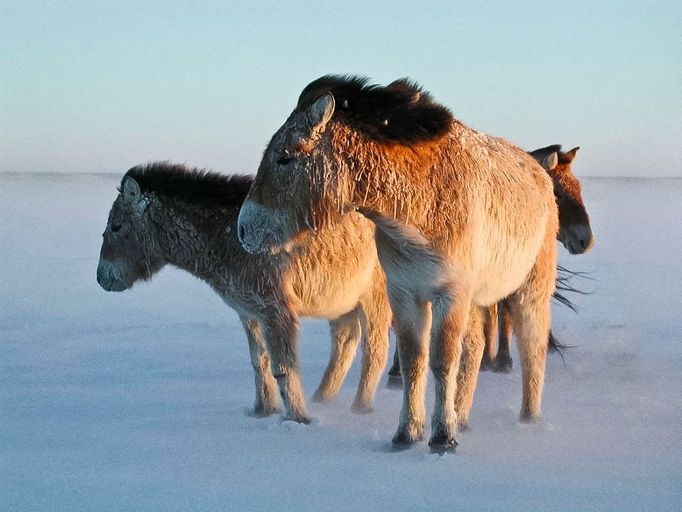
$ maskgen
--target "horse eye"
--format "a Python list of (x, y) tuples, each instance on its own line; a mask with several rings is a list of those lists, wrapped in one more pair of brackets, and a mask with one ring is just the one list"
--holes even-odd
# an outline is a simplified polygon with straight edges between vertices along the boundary
[(121, 224), (114, 224), (113, 226), (112, 224), (111, 231), (114, 233), (116, 233), (120, 231), (122, 226)]
[(287, 156), (283, 156), (279, 158), (278, 158), (276, 162), (279, 165), (283, 165), (283, 166), (288, 164), (295, 159), (293, 158), (295, 157)]

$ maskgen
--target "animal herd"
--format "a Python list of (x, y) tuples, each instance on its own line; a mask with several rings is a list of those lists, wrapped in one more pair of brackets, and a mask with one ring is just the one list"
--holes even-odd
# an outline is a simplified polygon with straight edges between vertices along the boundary
[(517, 337), (523, 384), (520, 420), (539, 421), (550, 326), (550, 303), (556, 282), (556, 239), (574, 255), (589, 251), (594, 241), (578, 181), (570, 170), (578, 148), (563, 153), (560, 146), (550, 146), (527, 153), (507, 141), (468, 128), (416, 84), (403, 79), (381, 87), (359, 77), (327, 75), (309, 84), (302, 92), (293, 111), (269, 142), (255, 177), (217, 174), (166, 162), (155, 162), (132, 167), (124, 176), (105, 227), (96, 280), (106, 291), (121, 291), (150, 278), (168, 263), (185, 270), (209, 284), (240, 317), (248, 342), (256, 389), (254, 415), (263, 416), (281, 412), (286, 420), (310, 422), (299, 371), (298, 352), (299, 317), (328, 318), (333, 350), (314, 399), (324, 401), (336, 398), (360, 343), (362, 348), (361, 377), (352, 407), (354, 412), (369, 413), (388, 357), (390, 327), (395, 332), (397, 349), (388, 382), (402, 383), (403, 402), (393, 446), (400, 450), (422, 440), (426, 424), (425, 399), (427, 364), (433, 375), (436, 393), (428, 445), (433, 453), (455, 450), (457, 429), (466, 426), (480, 368), (511, 371), (510, 345), (512, 329)]

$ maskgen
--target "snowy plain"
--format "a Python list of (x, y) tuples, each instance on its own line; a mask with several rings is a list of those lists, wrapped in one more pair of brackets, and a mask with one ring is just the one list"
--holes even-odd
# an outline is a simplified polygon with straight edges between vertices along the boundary
[[(560, 249), (563, 266), (589, 272), (594, 281), (576, 280), (575, 285), (594, 293), (573, 298), (580, 308), (577, 315), (563, 307), (554, 307), (554, 331), (562, 342), (576, 346), (566, 352), (565, 364), (556, 354), (549, 359), (541, 425), (520, 425), (517, 420), (521, 390), (518, 363), (511, 375), (481, 374), (468, 431), (460, 434), (457, 455), (430, 455), (425, 442), (398, 454), (387, 450), (396, 425), (402, 394), (381, 384), (372, 415), (352, 415), (350, 407), (359, 373), (356, 361), (337, 401), (329, 404), (309, 403), (315, 422), (307, 426), (248, 416), (255, 395), (246, 339), (237, 318), (206, 285), (176, 269), (166, 268), (150, 282), (118, 294), (104, 292), (94, 280), (101, 236), (120, 175), (26, 175), (0, 174), (0, 511), (361, 510), (653, 510), (682, 510), (682, 280), (679, 269), (682, 252), (682, 180), (583, 179), (583, 190), (597, 240), (593, 253), (573, 258)], [(320, 380), (331, 347), (326, 321), (304, 320), (300, 356), (305, 389), (309, 397)], [(426, 401), (430, 411), (433, 396), (431, 387)]]

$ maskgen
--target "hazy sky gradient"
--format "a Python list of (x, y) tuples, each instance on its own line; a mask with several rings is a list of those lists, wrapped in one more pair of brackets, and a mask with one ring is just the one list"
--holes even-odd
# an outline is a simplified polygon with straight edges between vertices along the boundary
[(528, 150), (554, 143), (583, 147), (574, 168), (581, 175), (682, 176), (679, 153), (682, 136), (682, 2), (512, 2), (357, 2), (37, 2), (0, 0), (0, 172), (123, 172), (134, 164), (153, 159), (168, 159), (224, 171), (254, 172), (267, 141), (291, 111), (303, 86), (325, 73), (360, 73), (382, 84), (406, 75), (420, 82), (469, 126), (510, 139)]

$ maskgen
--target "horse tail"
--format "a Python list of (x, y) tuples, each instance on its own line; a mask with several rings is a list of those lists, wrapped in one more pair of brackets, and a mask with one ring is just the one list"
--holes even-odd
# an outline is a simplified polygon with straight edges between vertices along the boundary
[(390, 286), (401, 288), (403, 292), (414, 293), (423, 300), (442, 300), (447, 296), (451, 296), (454, 279), (453, 273), (445, 260), (432, 249), (428, 241), (415, 226), (399, 222), (395, 219), (386, 217), (372, 210), (362, 208), (357, 210), (374, 223), (376, 227), (375, 237), (377, 244), (381, 264), (386, 274), (398, 277), (391, 280)]

